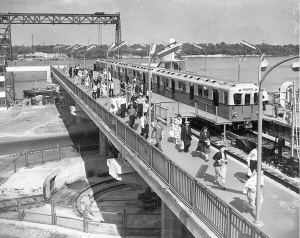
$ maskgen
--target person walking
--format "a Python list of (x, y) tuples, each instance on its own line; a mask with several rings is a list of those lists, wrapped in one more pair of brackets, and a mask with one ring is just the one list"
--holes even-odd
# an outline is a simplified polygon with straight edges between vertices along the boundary
[(140, 135), (144, 137), (147, 141), (148, 137), (149, 131), (149, 120), (147, 114), (147, 112), (145, 112), (141, 118), (140, 121), (141, 129), (141, 133)]
[(96, 83), (93, 83), (92, 87), (93, 93), (92, 91), (92, 96), (96, 101), (97, 95), (97, 87)]
[(128, 111), (129, 119), (129, 125), (132, 129), (135, 124), (136, 115), (136, 111), (132, 104), (130, 104), (129, 107)]
[[(256, 168), (253, 172), (252, 176), (246, 182), (243, 191), (243, 193), (247, 195), (247, 198), (248, 202), (244, 201), (243, 204), (244, 209), (246, 209), (246, 206), (252, 209), (254, 209), (256, 204), (256, 200), (257, 182), (257, 172)], [(264, 178), (263, 170), (261, 170), (261, 188), (265, 187)], [(262, 205), (263, 200), (263, 196), (261, 192), (261, 196), (259, 200), (260, 201), (260, 205)]]
[(157, 119), (157, 123), (154, 127), (154, 130), (153, 130), (155, 134), (156, 143), (155, 146), (162, 151), (161, 142), (164, 136), (164, 127), (162, 125), (161, 119)]
[(207, 160), (208, 162), (208, 155), (211, 151), (210, 150), (210, 134), (207, 129), (208, 128), (204, 126), (200, 132), (199, 137), (198, 148), (199, 146), (200, 151), (204, 154), (206, 162)]
[(185, 125), (181, 130), (181, 139), (184, 144), (184, 152), (189, 152), (189, 148), (191, 144), (192, 136), (190, 125), (189, 126), (190, 122), (187, 120), (185, 121)]
[(113, 80), (109, 80), (109, 85), (108, 83), (109, 87), (109, 97), (113, 97), (114, 95), (114, 84)]
[(257, 150), (255, 147), (248, 155), (246, 160), (247, 162), (247, 168), (246, 175), (247, 179), (251, 177), (254, 170), (256, 169), (257, 165)]
[(227, 164), (228, 162), (226, 156), (226, 149), (225, 145), (221, 145), (220, 147), (220, 151), (217, 152), (213, 157), (214, 162), (213, 165), (215, 169), (215, 179), (214, 184), (217, 184), (218, 180), (217, 182), (218, 177), (221, 177), (222, 182), (221, 185), (223, 190), (225, 190), (225, 182), (226, 178)]

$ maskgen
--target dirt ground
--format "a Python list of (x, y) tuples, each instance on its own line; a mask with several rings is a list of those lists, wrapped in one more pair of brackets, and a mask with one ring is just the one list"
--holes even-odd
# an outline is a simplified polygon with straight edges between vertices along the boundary
[(74, 234), (72, 236), (56, 232), (49, 232), (51, 231), (36, 228), (26, 227), (19, 227), (14, 225), (6, 224), (1, 224), (0, 231), (0, 237), (3, 238), (52, 238), (74, 238)]

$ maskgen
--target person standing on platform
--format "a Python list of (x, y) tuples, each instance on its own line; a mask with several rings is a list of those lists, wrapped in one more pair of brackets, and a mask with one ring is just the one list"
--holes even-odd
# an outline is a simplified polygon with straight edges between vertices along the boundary
[(125, 95), (124, 94), (121, 96), (120, 105), (121, 112), (120, 114), (121, 118), (125, 118), (126, 108), (127, 106), (126, 105), (127, 103)]
[(134, 127), (135, 123), (136, 115), (136, 111), (132, 104), (132, 102), (129, 106), (128, 112), (129, 118), (129, 125), (132, 129)]
[(109, 80), (109, 85), (108, 83), (109, 87), (109, 97), (113, 97), (114, 95), (114, 84), (113, 80)]
[(92, 96), (96, 101), (97, 95), (97, 86), (95, 82), (94, 82), (92, 87), (93, 93), (92, 91)]
[(204, 155), (205, 156), (205, 160), (208, 161), (208, 155), (211, 151), (210, 150), (210, 134), (207, 129), (208, 128), (204, 126), (200, 132), (198, 145), (200, 150)]
[[(247, 198), (248, 202), (245, 202), (244, 200), (243, 206), (245, 210), (247, 205), (250, 209), (254, 209), (256, 204), (256, 200), (257, 182), (257, 172), (256, 168), (253, 172), (252, 176), (246, 182), (243, 191), (244, 194), (247, 194)], [(261, 188), (263, 188), (265, 184), (264, 182), (264, 178), (263, 169), (261, 172)], [(260, 205), (262, 205), (263, 200), (263, 196), (261, 192), (261, 196), (259, 200), (260, 201)]]
[(227, 163), (226, 152), (225, 154), (226, 149), (225, 145), (221, 145), (220, 147), (220, 151), (216, 153), (213, 157), (214, 162), (213, 165), (215, 169), (215, 179), (214, 184), (217, 184), (218, 180), (217, 182), (218, 177), (221, 177), (222, 181), (222, 183), (221, 185), (223, 190), (225, 190), (225, 183), (227, 167)]
[(247, 168), (246, 177), (249, 178), (251, 177), (253, 172), (256, 168), (257, 166), (257, 150), (255, 147), (248, 155), (246, 160), (247, 162)]
[(174, 134), (175, 144), (177, 145), (181, 144), (181, 129), (182, 131), (181, 125), (182, 121), (179, 120), (182, 118), (175, 117), (174, 119), (173, 128)]
[(157, 124), (155, 125), (153, 130), (155, 134), (156, 143), (155, 146), (162, 151), (161, 142), (164, 136), (164, 127), (162, 125), (161, 119), (157, 119)]
[(276, 119), (278, 117), (278, 113), (279, 103), (277, 100), (274, 100), (273, 106), (275, 117)]
[(140, 119), (143, 115), (143, 108), (144, 100), (141, 94), (140, 94), (138, 98), (136, 100), (137, 106), (137, 110), (138, 116)]
[(73, 74), (73, 68), (71, 66), (69, 69), (69, 77), (72, 78)]
[(268, 103), (268, 94), (266, 90), (264, 88), (262, 93), (263, 97), (263, 100), (262, 98), (263, 104), (263, 111), (266, 111), (266, 106)]
[(147, 141), (148, 137), (149, 131), (149, 122), (147, 114), (147, 112), (145, 112), (141, 118), (140, 121), (141, 129), (141, 133), (140, 135), (144, 137)]
[(189, 148), (191, 144), (192, 139), (192, 135), (190, 125), (189, 125), (190, 123), (187, 119), (185, 122), (185, 127), (184, 125), (182, 129), (181, 130), (181, 139), (184, 144), (184, 152), (189, 152)]

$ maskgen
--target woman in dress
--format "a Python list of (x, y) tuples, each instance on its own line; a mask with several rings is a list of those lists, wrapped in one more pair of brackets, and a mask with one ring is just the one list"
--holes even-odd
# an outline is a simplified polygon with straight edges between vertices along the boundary
[(174, 141), (176, 145), (179, 145), (181, 142), (181, 129), (180, 120), (176, 117), (175, 116), (173, 125), (174, 137), (175, 141)]
[(204, 126), (201, 131), (199, 136), (199, 140), (198, 144), (200, 151), (204, 154), (206, 162), (207, 160), (208, 162), (208, 155), (210, 152), (210, 134), (207, 129), (208, 128)]

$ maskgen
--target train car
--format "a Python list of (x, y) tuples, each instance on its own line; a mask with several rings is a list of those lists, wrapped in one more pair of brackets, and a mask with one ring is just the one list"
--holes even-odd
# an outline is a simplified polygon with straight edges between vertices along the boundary
[(225, 118), (233, 123), (235, 127), (242, 126), (248, 128), (252, 126), (250, 122), (258, 120), (258, 86), (253, 83), (247, 83), (221, 79), (213, 77), (198, 75), (194, 73), (161, 69), (155, 69), (152, 74), (153, 75), (152, 80), (153, 84), (152, 91), (186, 104), (193, 105), (197, 102), (197, 108), (206, 111), (210, 107), (210, 112), (219, 116)]
[[(151, 90), (156, 93), (183, 103), (195, 106), (199, 109), (219, 116), (225, 118), (230, 121), (235, 129), (244, 128), (252, 128), (252, 121), (257, 121), (258, 117), (258, 86), (253, 83), (247, 83), (201, 75), (192, 72), (182, 71), (178, 71), (162, 68), (152, 68), (152, 79), (151, 81), (152, 85)], [(148, 66), (124, 63), (125, 62), (115, 62), (116, 67), (115, 67), (117, 78), (124, 80), (128, 83), (132, 83), (132, 79), (136, 78), (139, 84), (144, 84), (144, 88), (148, 88)], [(105, 60), (100, 63), (105, 65)]]

